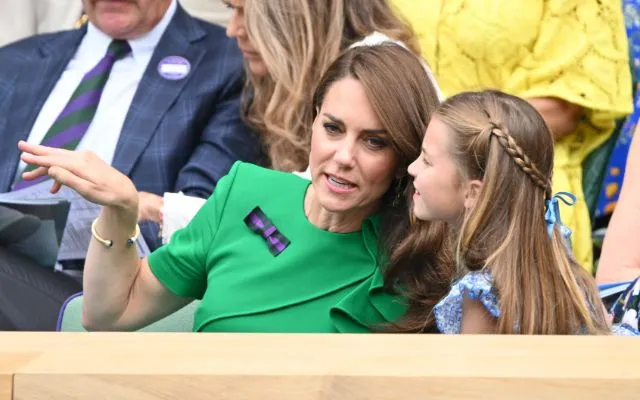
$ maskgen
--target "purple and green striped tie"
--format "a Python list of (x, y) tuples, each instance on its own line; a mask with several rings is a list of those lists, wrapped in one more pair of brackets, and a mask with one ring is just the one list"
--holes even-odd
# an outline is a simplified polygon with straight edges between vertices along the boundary
[[(114, 63), (128, 55), (131, 50), (126, 40), (113, 40), (109, 46), (106, 54), (96, 66), (85, 75), (73, 93), (69, 101), (45, 135), (41, 143), (45, 146), (74, 150), (77, 146), (87, 131), (98, 107), (103, 90), (111, 72)], [(12, 190), (19, 190), (48, 179), (47, 175), (33, 181), (26, 181), (19, 179)], [(27, 165), (23, 172), (28, 172), (35, 169), (36, 165)]]

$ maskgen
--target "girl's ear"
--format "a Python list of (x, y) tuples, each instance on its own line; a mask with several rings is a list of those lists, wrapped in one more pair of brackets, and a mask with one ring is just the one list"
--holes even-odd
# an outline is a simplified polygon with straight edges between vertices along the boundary
[(470, 180), (466, 185), (464, 204), (465, 209), (468, 210), (473, 209), (480, 195), (484, 183), (480, 180)]

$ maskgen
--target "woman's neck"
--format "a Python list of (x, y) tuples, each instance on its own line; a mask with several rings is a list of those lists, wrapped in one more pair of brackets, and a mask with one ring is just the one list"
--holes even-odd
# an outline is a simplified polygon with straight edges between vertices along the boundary
[(343, 212), (335, 212), (325, 209), (318, 201), (312, 184), (310, 185), (305, 196), (304, 203), (304, 208), (305, 214), (310, 223), (319, 228), (327, 231), (341, 233), (347, 233), (361, 230), (362, 223), (366, 218), (370, 216), (370, 210), (360, 209), (355, 209)]

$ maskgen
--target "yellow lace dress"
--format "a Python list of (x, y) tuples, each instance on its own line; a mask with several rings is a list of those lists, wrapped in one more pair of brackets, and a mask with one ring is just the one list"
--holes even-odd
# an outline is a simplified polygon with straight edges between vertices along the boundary
[(632, 112), (632, 97), (627, 45), (620, 0), (392, 0), (397, 8), (411, 23), (419, 36), (423, 55), (429, 63), (445, 96), (450, 96), (462, 91), (494, 88), (526, 98), (539, 97), (556, 97), (584, 107), (584, 116), (576, 132), (560, 140), (555, 147), (554, 191), (570, 191), (578, 197), (578, 203), (572, 207), (562, 206), (562, 221), (571, 228), (574, 251), (579, 262), (588, 270), (592, 269), (592, 249), (590, 220), (582, 189), (582, 163), (588, 154), (606, 140), (612, 132), (615, 124), (614, 119)]

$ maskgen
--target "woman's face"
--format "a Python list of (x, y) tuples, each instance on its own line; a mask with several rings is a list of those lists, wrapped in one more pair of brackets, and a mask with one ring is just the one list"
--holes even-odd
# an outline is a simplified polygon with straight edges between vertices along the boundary
[(390, 135), (386, 132), (368, 100), (363, 86), (358, 80), (348, 77), (335, 82), (329, 87), (313, 124), (310, 159), (313, 186), (319, 204), (324, 210), (334, 213), (343, 213), (357, 215), (370, 215), (375, 213), (382, 197), (389, 188), (397, 172), (397, 156), (391, 145)]
[(421, 154), (408, 168), (409, 174), (414, 177), (415, 192), (413, 198), (413, 210), (416, 217), (421, 220), (438, 221), (443, 221), (455, 224), (464, 214), (465, 207), (464, 202), (465, 196), (464, 187), (461, 183), (457, 167), (449, 149), (452, 132), (447, 125), (440, 121), (437, 117), (433, 117), (430, 122), (424, 138)]
[(234, 11), (227, 27), (226, 33), (228, 37), (235, 38), (252, 75), (260, 77), (265, 76), (269, 74), (268, 70), (260, 54), (256, 51), (249, 38), (245, 25), (245, 21), (244, 6), (245, 0), (222, 0), (226, 5)]

